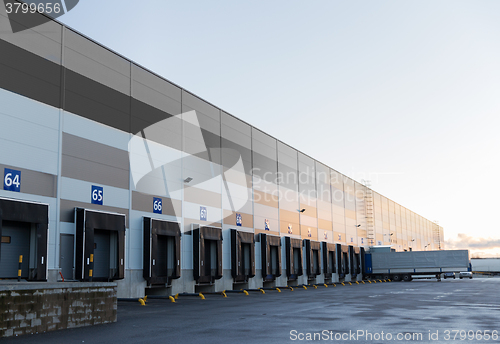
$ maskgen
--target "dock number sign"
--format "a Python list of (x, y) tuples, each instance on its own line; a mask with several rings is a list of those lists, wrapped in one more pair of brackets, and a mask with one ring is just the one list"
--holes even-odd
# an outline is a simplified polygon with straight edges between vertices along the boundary
[(207, 211), (206, 207), (204, 207), (200, 206), (200, 220), (205, 221), (207, 221)]
[(242, 215), (237, 213), (236, 216), (236, 225), (238, 226), (242, 226)]
[(21, 188), (21, 171), (5, 168), (4, 171), (4, 190), (18, 192), (20, 192)]
[(162, 214), (162, 198), (158, 198), (154, 197), (153, 200), (153, 212), (158, 214)]
[(94, 204), (103, 205), (103, 187), (92, 185), (91, 192), (91, 203)]

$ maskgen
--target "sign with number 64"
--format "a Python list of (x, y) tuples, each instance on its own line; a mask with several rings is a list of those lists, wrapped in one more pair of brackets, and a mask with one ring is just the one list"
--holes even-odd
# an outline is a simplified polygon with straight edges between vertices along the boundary
[(21, 186), (21, 171), (5, 168), (4, 171), (4, 190), (18, 192), (20, 192)]

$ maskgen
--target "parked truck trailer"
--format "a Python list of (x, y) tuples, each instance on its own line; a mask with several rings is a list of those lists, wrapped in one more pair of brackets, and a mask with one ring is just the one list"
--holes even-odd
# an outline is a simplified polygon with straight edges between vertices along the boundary
[(409, 281), (419, 276), (429, 275), (435, 277), (440, 281), (442, 273), (449, 272), (471, 271), (469, 256), (468, 250), (455, 250), (421, 251), (391, 252), (390, 248), (386, 250), (382, 249), (371, 248), (369, 252), (365, 254), (365, 276), (374, 279), (390, 279), (394, 281)]

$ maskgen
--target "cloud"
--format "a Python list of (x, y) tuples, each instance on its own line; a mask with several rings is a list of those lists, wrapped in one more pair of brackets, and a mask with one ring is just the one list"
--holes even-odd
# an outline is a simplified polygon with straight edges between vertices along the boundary
[(463, 233), (459, 233), (456, 239), (450, 239), (445, 241), (446, 249), (468, 249), (476, 251), (479, 250), (483, 250), (500, 249), (500, 239), (496, 238), (489, 238), (473, 237)]

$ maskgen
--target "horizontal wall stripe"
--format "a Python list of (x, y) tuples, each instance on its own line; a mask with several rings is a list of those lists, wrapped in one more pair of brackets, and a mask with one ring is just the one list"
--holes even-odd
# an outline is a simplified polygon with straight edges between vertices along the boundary
[(76, 136), (67, 133), (63, 133), (62, 154), (95, 162), (104, 165), (106, 165), (120, 169), (129, 170), (129, 163), (128, 152), (117, 148), (101, 144), (97, 142)]
[(21, 192), (23, 193), (47, 197), (56, 197), (57, 193), (57, 176), (52, 174), (45, 173), (19, 167), (0, 164), (0, 174), (3, 180), (4, 173), (4, 169), (7, 168), (17, 170), (21, 172)]
[(16, 93), (55, 107), (60, 107), (61, 101), (61, 93), (60, 89), (61, 85), (61, 67), (57, 64), (25, 50), (3, 40), (0, 40), (0, 88)]
[(150, 195), (134, 191), (132, 193), (132, 209), (139, 211), (153, 213), (153, 208), (154, 198), (162, 198), (162, 215), (168, 215), (178, 217), (182, 217), (182, 204), (180, 200), (171, 199), (167, 197), (162, 196)]
[(196, 187), (184, 186), (184, 200), (187, 202), (195, 203), (209, 206), (217, 208), (221, 208), (222, 198), (221, 194), (205, 190)]
[(62, 159), (61, 176), (85, 181), (95, 183), (113, 186), (114, 187), (125, 189), (129, 189), (129, 171), (122, 169), (79, 158), (76, 158), (72, 156), (62, 155)]

